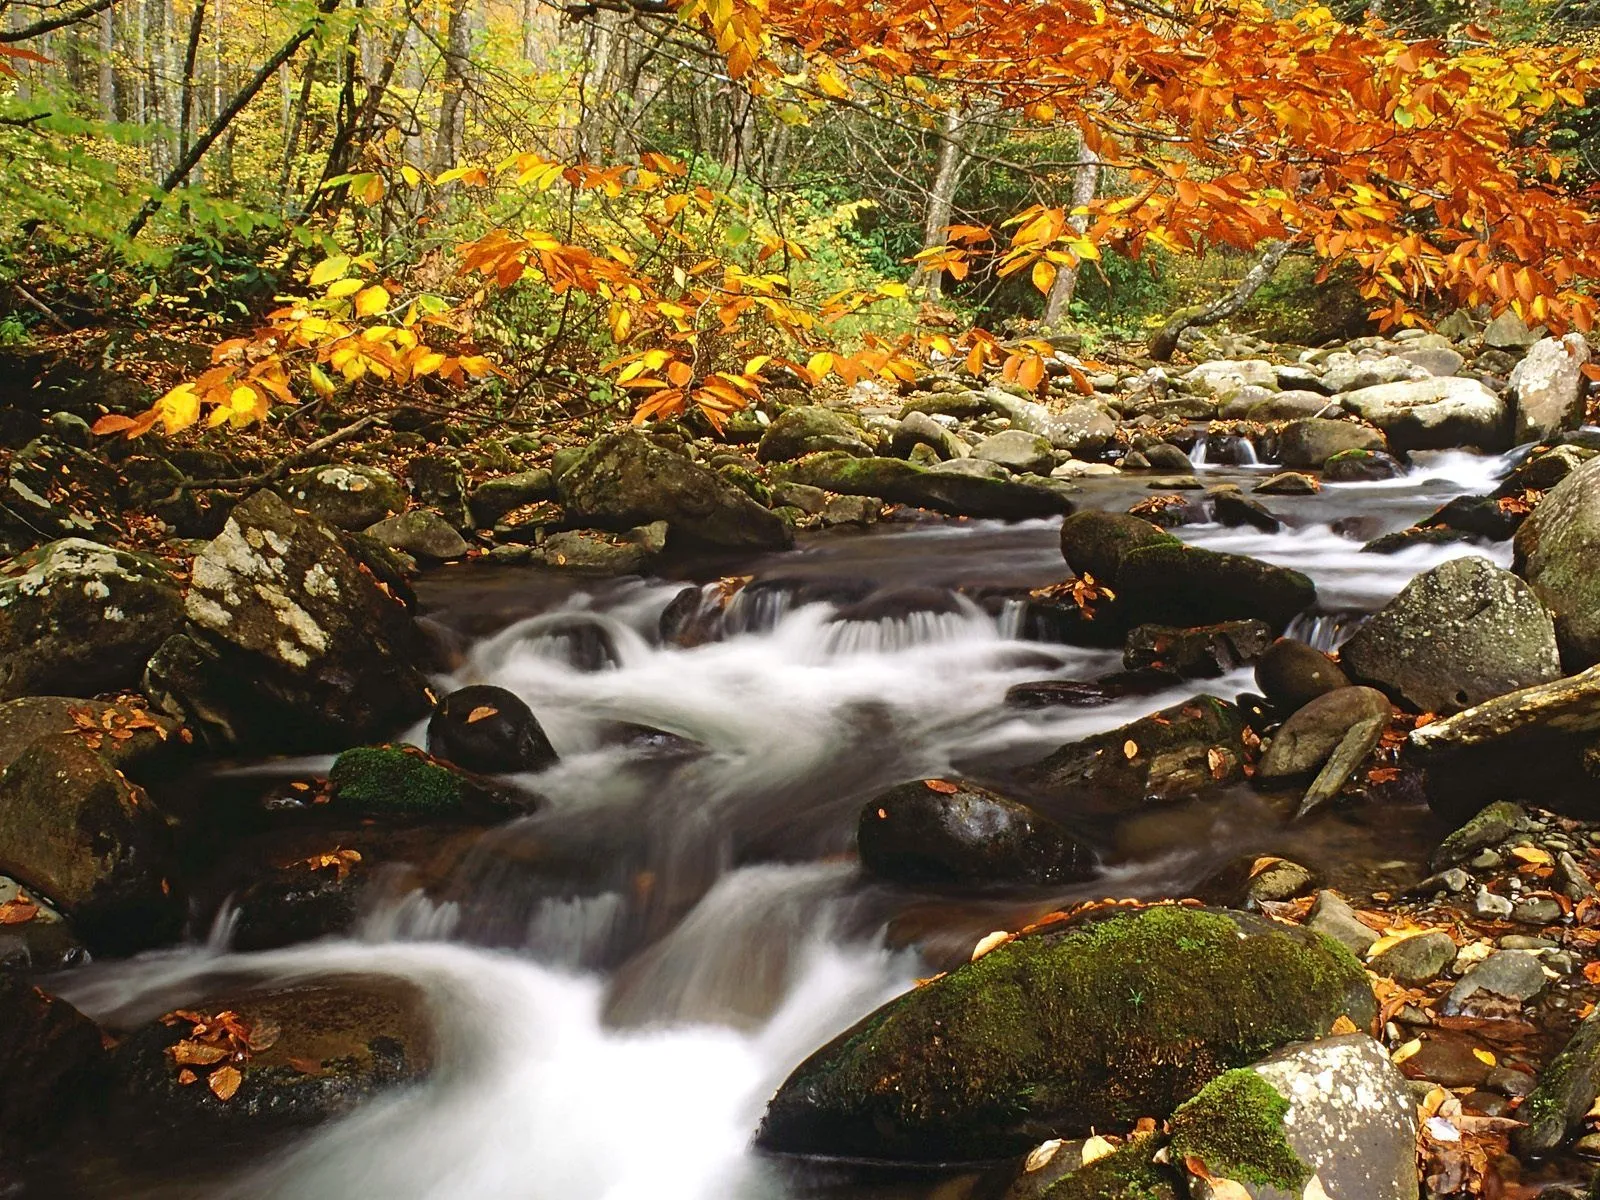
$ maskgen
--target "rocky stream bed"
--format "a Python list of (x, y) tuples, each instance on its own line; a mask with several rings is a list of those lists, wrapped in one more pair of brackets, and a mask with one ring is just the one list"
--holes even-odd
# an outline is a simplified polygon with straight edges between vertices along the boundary
[(89, 396), (46, 371), (4, 420), (8, 561), (0, 571), (0, 1196), (731, 1198), (770, 1200), (1118, 1200), (1590, 1196), (1600, 1135), (1600, 431), (1586, 421), (1588, 345), (1461, 317), (1431, 333), (1313, 350), (1190, 340), (1191, 368), (1110, 367), (1063, 352), (1043, 395), (944, 375), (832, 397), (791, 395), (739, 419), (725, 442), (680, 426), (508, 444), (392, 413), (284, 469), (86, 438)]

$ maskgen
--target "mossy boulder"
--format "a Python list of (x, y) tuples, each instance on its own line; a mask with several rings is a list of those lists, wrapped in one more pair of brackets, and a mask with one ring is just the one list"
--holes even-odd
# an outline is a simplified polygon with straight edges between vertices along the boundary
[(553, 499), (555, 492), (554, 477), (549, 469), (539, 468), (484, 481), (468, 494), (467, 501), (474, 524), (479, 528), (492, 528), (502, 517), (516, 509), (536, 501)]
[(1570, 671), (1600, 663), (1600, 573), (1593, 568), (1600, 553), (1600, 458), (1594, 458), (1575, 469), (1550, 490), (1533, 514), (1519, 528), (1514, 541), (1515, 558), (1513, 567), (1552, 612), (1563, 661)]
[(1131, 552), (1149, 546), (1181, 546), (1177, 538), (1147, 521), (1133, 515), (1095, 510), (1086, 510), (1071, 515), (1063, 523), (1060, 536), (1062, 554), (1071, 570), (1078, 576), (1089, 575), (1099, 582), (1114, 586), (1123, 560)]
[(410, 745), (386, 745), (348, 749), (337, 757), (328, 775), (334, 809), (363, 816), (410, 818), (457, 818), (509, 808), (506, 796), (464, 772)]
[(981, 1160), (1019, 1154), (1048, 1137), (1130, 1127), (1142, 1116), (1165, 1117), (1224, 1070), (1249, 1064), (1288, 1042), (1325, 1035), (1342, 1015), (1363, 1026), (1375, 1020), (1376, 1005), (1364, 971), (1348, 950), (1316, 934), (1227, 910), (1158, 906), (1138, 911), (1103, 913), (1025, 934), (885, 1005), (809, 1057), (790, 1076), (770, 1102), (756, 1142), (771, 1151), (914, 1162)]
[(1056, 884), (1092, 876), (1096, 864), (1092, 852), (1056, 822), (1018, 802), (966, 781), (918, 780), (898, 786), (868, 802), (861, 814), (858, 829), (858, 848), (863, 867), (875, 877), (915, 885), (983, 887)]
[(14, 559), (0, 583), (0, 700), (31, 694), (91, 694), (137, 685), (147, 659), (163, 641), (183, 628), (183, 596), (170, 568), (156, 558), (106, 547), (79, 537), (56, 541)]
[(1282, 1190), (1299, 1189), (1312, 1174), (1298, 1157), (1285, 1136), (1284, 1121), (1290, 1104), (1265, 1080), (1249, 1069), (1235, 1069), (1221, 1074), (1175, 1111), (1170, 1122), (1172, 1130), (1171, 1154), (1180, 1160), (1191, 1156), (1200, 1160), (1211, 1174), (1241, 1182), (1268, 1186)]
[(923, 468), (904, 460), (889, 458), (854, 458), (841, 452), (810, 455), (783, 468), (782, 479), (843, 494), (877, 497), (887, 502), (924, 508), (950, 515), (1007, 520), (1019, 520), (1046, 517), (1071, 511), (1071, 502), (1052, 486)]
[(1283, 465), (1293, 468), (1322, 469), (1334, 455), (1353, 450), (1365, 452), (1386, 451), (1387, 445), (1382, 434), (1370, 427), (1355, 422), (1320, 418), (1307, 418), (1289, 423), (1278, 436), (1278, 459)]
[(1191, 626), (1252, 618), (1262, 620), (1278, 632), (1316, 602), (1316, 586), (1302, 573), (1253, 558), (1177, 544), (1152, 543), (1132, 550), (1123, 557), (1115, 573), (1119, 600), (1130, 622)]
[(1373, 482), (1402, 477), (1406, 471), (1405, 467), (1390, 454), (1379, 451), (1355, 448), (1342, 451), (1331, 456), (1322, 464), (1323, 482), (1342, 483)]
[(761, 437), (757, 453), (761, 462), (785, 462), (818, 452), (833, 451), (856, 457), (872, 457), (874, 451), (861, 427), (842, 414), (821, 406), (804, 405), (787, 409), (769, 426)]
[(1039, 1194), (1039, 1200), (1178, 1200), (1184, 1195), (1177, 1172), (1164, 1161), (1156, 1161), (1160, 1140), (1152, 1135), (1134, 1138), (1111, 1153), (1065, 1175)]
[(406, 508), (406, 491), (393, 475), (379, 468), (353, 465), (330, 465), (292, 474), (283, 485), (285, 497), (297, 508), (306, 511), (333, 527), (352, 531), (364, 529)]
[(726, 479), (631, 429), (597, 439), (556, 479), (559, 496), (570, 522), (621, 533), (659, 521), (667, 521), (674, 540), (727, 549), (781, 550), (792, 543), (793, 533), (785, 523)]
[(1245, 717), (1237, 706), (1204, 694), (1121, 727), (1065, 745), (1043, 759), (1011, 774), (1020, 792), (1047, 814), (1066, 821), (1126, 815), (1147, 803), (1186, 798), (1222, 784), (1243, 779)]
[(1518, 1117), (1527, 1123), (1514, 1134), (1516, 1150), (1521, 1154), (1534, 1155), (1548, 1154), (1585, 1127), (1586, 1116), (1600, 1095), (1600, 1021), (1592, 1015), (1581, 1023), (1565, 1047), (1546, 1066), (1540, 1074), (1535, 1088), (1518, 1111)]

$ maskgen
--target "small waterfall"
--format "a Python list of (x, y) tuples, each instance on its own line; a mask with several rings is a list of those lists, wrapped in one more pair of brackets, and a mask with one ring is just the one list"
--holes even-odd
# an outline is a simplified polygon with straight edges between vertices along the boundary
[(1287, 628), (1285, 636), (1305, 643), (1318, 650), (1326, 652), (1335, 649), (1350, 637), (1364, 620), (1364, 614), (1348, 612), (1334, 613), (1305, 613), (1295, 618)]
[(1209, 437), (1203, 434), (1197, 437), (1189, 453), (1190, 462), (1196, 467), (1208, 466), (1208, 447)]

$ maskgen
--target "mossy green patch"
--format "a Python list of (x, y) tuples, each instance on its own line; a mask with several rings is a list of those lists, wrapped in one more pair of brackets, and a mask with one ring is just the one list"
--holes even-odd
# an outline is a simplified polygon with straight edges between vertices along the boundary
[(1152, 1161), (1156, 1148), (1156, 1139), (1152, 1136), (1133, 1139), (1113, 1153), (1064, 1176), (1043, 1193), (1042, 1200), (1176, 1200), (1178, 1193), (1174, 1172)]
[(1287, 1141), (1283, 1124), (1290, 1105), (1267, 1081), (1250, 1069), (1237, 1069), (1223, 1073), (1175, 1111), (1171, 1120), (1172, 1133), (1171, 1152), (1174, 1158), (1196, 1157), (1215, 1175), (1285, 1191), (1297, 1192), (1312, 1174)]
[(356, 747), (339, 754), (328, 776), (336, 805), (368, 815), (436, 816), (458, 814), (468, 804), (472, 788), (462, 775), (411, 746)]
[(1365, 1026), (1376, 1014), (1365, 972), (1348, 950), (1313, 934), (1240, 913), (1159, 905), (1020, 937), (881, 1008), (802, 1063), (774, 1097), (758, 1138), (769, 1149), (915, 1161), (994, 1158), (1016, 1154), (1046, 1138), (1130, 1127), (1140, 1116), (1164, 1117), (1221, 1072), (1255, 1061), (1286, 1043), (1324, 1035), (1342, 1014)]

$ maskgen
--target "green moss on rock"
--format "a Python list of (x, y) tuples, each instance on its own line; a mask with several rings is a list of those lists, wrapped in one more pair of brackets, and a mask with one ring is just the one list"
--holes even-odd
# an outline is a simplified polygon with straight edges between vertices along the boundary
[(1164, 1117), (1224, 1070), (1248, 1064), (1288, 1042), (1322, 1036), (1342, 1014), (1365, 1026), (1376, 1014), (1365, 972), (1349, 951), (1320, 936), (1236, 912), (1160, 906), (1022, 936), (879, 1009), (806, 1060), (781, 1087), (769, 1107), (757, 1140), (771, 1150), (907, 1161), (985, 1159), (1018, 1154), (1045, 1138), (1130, 1126), (1141, 1116)]
[(476, 790), (466, 777), (413, 747), (395, 745), (351, 748), (337, 757), (328, 777), (337, 806), (370, 815), (434, 816), (459, 815), (475, 797)]
[(1176, 1200), (1179, 1194), (1175, 1174), (1171, 1169), (1152, 1161), (1156, 1148), (1156, 1138), (1150, 1136), (1133, 1139), (1112, 1153), (1063, 1177), (1044, 1192), (1042, 1200)]
[(1173, 1113), (1171, 1150), (1174, 1158), (1196, 1157), (1215, 1175), (1296, 1193), (1312, 1174), (1287, 1141), (1283, 1122), (1290, 1103), (1263, 1078), (1250, 1069), (1235, 1069), (1219, 1076)]

